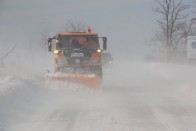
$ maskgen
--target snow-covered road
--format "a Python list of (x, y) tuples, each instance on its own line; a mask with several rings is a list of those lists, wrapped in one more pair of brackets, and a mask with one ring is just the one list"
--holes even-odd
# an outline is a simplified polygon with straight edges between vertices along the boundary
[(5, 74), (0, 76), (0, 131), (196, 131), (196, 83), (195, 79), (196, 73), (196, 67), (185, 65), (168, 64), (150, 63), (136, 62), (134, 63), (123, 63), (123, 65), (118, 63), (112, 69), (105, 72), (102, 92), (95, 92), (86, 88), (72, 84), (59, 82), (47, 83), (43, 82), (43, 79), (33, 78), (29, 79)]

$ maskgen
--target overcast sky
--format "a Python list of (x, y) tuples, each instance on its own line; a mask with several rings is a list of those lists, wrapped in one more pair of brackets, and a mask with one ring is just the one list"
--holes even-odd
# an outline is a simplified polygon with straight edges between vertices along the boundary
[(159, 16), (151, 10), (158, 5), (152, 0), (0, 0), (0, 48), (2, 49), (4, 48), (3, 44), (11, 44), (23, 42), (31, 37), (33, 42), (37, 42), (41, 34), (46, 30), (50, 36), (52, 36), (59, 32), (59, 27), (65, 25), (66, 21), (70, 19), (85, 23), (94, 28), (96, 32), (98, 32), (100, 36), (103, 35), (108, 37), (108, 42), (110, 50), (116, 56), (124, 54), (128, 56), (127, 57), (140, 55), (143, 51), (147, 50), (145, 43), (150, 40), (153, 35), (156, 31), (157, 27), (156, 21)]

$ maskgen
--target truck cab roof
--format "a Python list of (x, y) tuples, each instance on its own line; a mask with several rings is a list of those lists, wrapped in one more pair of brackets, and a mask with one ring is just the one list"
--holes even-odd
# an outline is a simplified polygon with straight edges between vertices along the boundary
[(99, 33), (95, 33), (81, 32), (63, 32), (65, 33), (61, 33), (57, 35), (66, 36), (97, 36), (98, 34)]

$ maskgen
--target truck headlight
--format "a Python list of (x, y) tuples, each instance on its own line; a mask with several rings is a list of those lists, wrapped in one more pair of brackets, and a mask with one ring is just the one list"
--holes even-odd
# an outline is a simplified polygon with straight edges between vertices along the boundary
[(54, 54), (58, 54), (60, 52), (58, 50), (54, 50)]
[(101, 53), (101, 49), (98, 49), (97, 52), (100, 53)]

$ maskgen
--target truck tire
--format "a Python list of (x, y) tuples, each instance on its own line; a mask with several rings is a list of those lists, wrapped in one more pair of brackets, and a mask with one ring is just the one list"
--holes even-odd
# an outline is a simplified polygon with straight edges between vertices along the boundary
[(96, 69), (94, 70), (95, 74), (101, 77), (102, 79), (102, 73), (103, 75), (102, 71), (102, 67), (100, 66), (94, 68)]
[(54, 72), (59, 72), (60, 71), (60, 67), (54, 67)]

